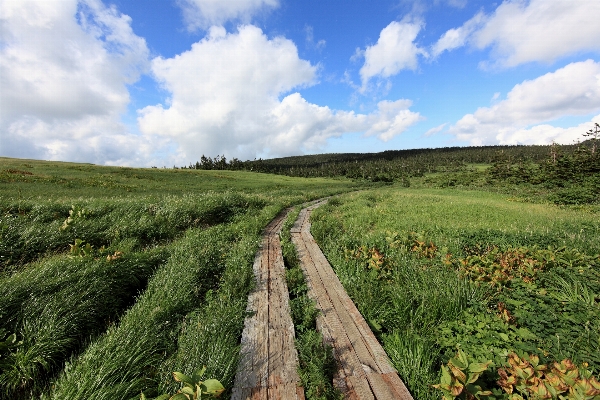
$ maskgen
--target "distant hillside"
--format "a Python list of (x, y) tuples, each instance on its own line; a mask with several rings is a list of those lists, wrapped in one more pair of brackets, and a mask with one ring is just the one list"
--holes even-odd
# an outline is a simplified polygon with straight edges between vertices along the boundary
[[(550, 158), (551, 146), (483, 146), (479, 147), (453, 147), (430, 149), (392, 150), (376, 153), (349, 153), (309, 155), (277, 158), (264, 160), (242, 161), (235, 159), (228, 161), (222, 155), (213, 158), (203, 156), (201, 160), (187, 168), (200, 169), (223, 169), (244, 170), (304, 177), (331, 177), (342, 176), (354, 179), (364, 179), (374, 181), (394, 181), (422, 175), (426, 173), (455, 171), (463, 169), (469, 164), (492, 164), (501, 160), (512, 160), (516, 162), (531, 162), (538, 163)], [(561, 146), (561, 152), (573, 152), (574, 146)]]

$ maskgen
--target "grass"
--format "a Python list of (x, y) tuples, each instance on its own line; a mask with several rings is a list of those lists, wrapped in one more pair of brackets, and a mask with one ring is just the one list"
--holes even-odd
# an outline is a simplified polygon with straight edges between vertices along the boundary
[(0, 156), (0, 191), (2, 200), (10, 200), (13, 204), (26, 200), (33, 201), (87, 199), (112, 199), (116, 197), (159, 199), (165, 196), (177, 196), (213, 192), (220, 193), (230, 191), (248, 194), (262, 194), (266, 197), (271, 198), (295, 196), (304, 201), (311, 200), (310, 193), (318, 190), (345, 191), (352, 187), (365, 187), (346, 179), (304, 178), (294, 178), (285, 176), (239, 171), (213, 171), (178, 169), (158, 169), (115, 167), (102, 167), (90, 164), (83, 164), (4, 158)]
[[(588, 209), (562, 207), (510, 201), (509, 196), (489, 192), (452, 190), (412, 189), (394, 187), (344, 195), (339, 200), (316, 210), (313, 215), (312, 231), (346, 289), (379, 339), (415, 398), (434, 399), (441, 395), (429, 385), (439, 382), (439, 368), (460, 347), (477, 358), (491, 357), (499, 368), (508, 351), (538, 352), (544, 360), (559, 360), (568, 357), (579, 363), (587, 361), (597, 374), (600, 366), (599, 332), (600, 308), (596, 299), (600, 298), (600, 257), (600, 218)], [(530, 257), (552, 257), (531, 281), (516, 278), (497, 286), (476, 282), (461, 272), (460, 260), (486, 256), (486, 250), (498, 248), (496, 257), (507, 257), (509, 249), (519, 249)], [(505, 304), (511, 321), (500, 318), (499, 303)], [(545, 250), (549, 245), (555, 250)]]
[[(164, 266), (151, 279), (146, 290), (121, 320), (118, 326), (114, 327), (87, 348), (80, 357), (66, 367), (65, 371), (55, 383), (50, 398), (55, 399), (80, 399), (92, 397), (96, 399), (128, 399), (146, 390), (151, 396), (160, 384), (160, 366), (177, 352), (177, 339), (180, 335), (181, 323), (186, 315), (202, 307), (208, 290), (218, 290), (224, 272), (230, 264), (239, 262), (235, 248), (249, 240), (246, 235), (257, 237), (261, 225), (255, 227), (254, 232), (244, 232), (243, 223), (218, 226), (204, 230), (191, 230), (173, 249), (172, 255)], [(231, 315), (220, 315), (224, 319), (230, 319)], [(193, 362), (203, 362), (194, 358)], [(222, 335), (220, 330), (215, 336)], [(202, 366), (196, 365), (194, 370)]]
[(172, 241), (188, 228), (201, 226), (205, 227), (229, 221), (233, 217), (251, 208), (259, 208), (265, 205), (265, 200), (250, 196), (228, 192), (190, 195), (170, 196), (152, 201), (145, 198), (109, 199), (73, 199), (68, 203), (23, 201), (18, 206), (5, 203), (4, 212), (0, 219), (2, 241), (0, 245), (0, 267), (10, 272), (29, 262), (41, 257), (67, 251), (77, 238), (99, 249), (103, 246), (109, 247), (114, 243), (125, 240), (132, 240), (138, 248)]
[[(0, 158), (0, 330), (16, 334), (23, 343), (3, 356), (0, 374), (0, 397), (60, 399), (128, 399), (174, 392), (177, 388), (169, 374), (175, 370), (189, 374), (206, 365), (208, 378), (218, 378), (229, 390), (233, 383), (247, 298), (252, 286), (252, 263), (263, 227), (283, 208), (317, 198), (362, 188), (372, 189), (335, 198), (313, 214), (313, 232), (347, 290), (379, 339), (416, 399), (440, 398), (430, 385), (439, 381), (439, 368), (459, 346), (476, 358), (492, 356), (497, 367), (508, 350), (539, 351), (544, 361), (566, 357), (588, 362), (596, 374), (600, 368), (599, 307), (600, 226), (597, 206), (560, 207), (534, 199), (535, 191), (519, 193), (515, 188), (495, 188), (497, 193), (472, 190), (485, 185), (479, 164), (466, 171), (413, 179), (411, 188), (365, 185), (342, 179), (306, 179), (245, 172), (123, 168)], [(289, 237), (291, 216), (282, 235), (300, 362), (300, 375), (308, 398), (337, 398), (338, 394), (331, 386), (334, 361), (315, 328), (315, 310), (308, 296)], [(498, 259), (505, 261), (516, 253), (535, 260), (545, 258), (544, 265), (530, 282), (517, 276), (497, 286), (479, 280)], [(88, 254), (77, 254), (76, 238), (91, 246)], [(490, 263), (466, 269), (477, 257)]]
[[(0, 158), (0, 329), (16, 334), (24, 342), (4, 358), (0, 375), (0, 396), (18, 399), (36, 397), (59, 399), (97, 398), (126, 399), (145, 393), (174, 392), (170, 373), (174, 370), (190, 373), (207, 364), (207, 377), (216, 377), (230, 389), (233, 382), (248, 293), (251, 289), (252, 262), (263, 227), (284, 207), (362, 186), (347, 180), (293, 178), (242, 172), (123, 168)], [(88, 244), (89, 254), (76, 254), (76, 249)]]
[(124, 247), (116, 247), (122, 249), (122, 255), (117, 259), (109, 261), (105, 258), (70, 258), (66, 256), (56, 256), (33, 265), (29, 268), (0, 282), (0, 319), (3, 327), (11, 332), (16, 332), (23, 343), (3, 361), (11, 366), (0, 373), (0, 384), (12, 399), (38, 392), (47, 385), (49, 377), (60, 369), (67, 358), (85, 345), (89, 338), (102, 332), (117, 321), (125, 308), (130, 306), (139, 292), (143, 290), (149, 277), (168, 256), (168, 248), (158, 248), (143, 252), (130, 252)]
[(342, 399), (341, 393), (333, 387), (333, 377), (336, 370), (336, 366), (331, 347), (324, 344), (322, 334), (316, 330), (316, 320), (318, 313), (313, 300), (308, 297), (308, 289), (298, 258), (295, 247), (291, 241), (290, 230), (299, 215), (299, 207), (289, 214), (282, 228), (281, 235), (282, 250), (286, 269), (286, 280), (290, 296), (290, 308), (296, 336), (295, 344), (298, 351), (299, 363), (298, 371), (306, 398), (310, 400), (315, 399), (329, 400), (330, 399)]

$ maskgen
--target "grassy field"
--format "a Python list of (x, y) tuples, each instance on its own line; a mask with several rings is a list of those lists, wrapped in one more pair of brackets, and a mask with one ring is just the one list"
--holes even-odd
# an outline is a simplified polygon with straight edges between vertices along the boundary
[(510, 353), (538, 355), (543, 363), (569, 359), (579, 365), (585, 362), (597, 377), (600, 369), (600, 215), (587, 209), (563, 208), (553, 205), (516, 202), (506, 195), (471, 190), (389, 188), (342, 195), (314, 212), (312, 231), (348, 292), (379, 338), (416, 399), (439, 399), (442, 393), (430, 386), (440, 382), (440, 369), (460, 348), (473, 360), (492, 363), (480, 380), (481, 384), (497, 391), (498, 398), (502, 398), (495, 382), (498, 378), (494, 371), (505, 365)]
[(252, 286), (252, 263), (263, 227), (284, 207), (321, 197), (365, 187), (345, 179), (305, 179), (244, 172), (119, 168), (1, 158), (0, 163), (0, 316), (1, 340), (15, 332), (20, 345), (0, 355), (0, 397), (14, 399), (42, 396), (49, 399), (130, 399), (145, 393), (150, 396), (175, 391), (170, 373), (175, 370), (190, 374), (203, 365), (207, 366), (207, 377), (217, 377), (228, 389), (232, 386), (248, 294)]
[[(442, 393), (430, 386), (440, 382), (441, 368), (461, 349), (471, 361), (492, 362), (477, 382), (505, 399), (496, 384), (499, 368), (505, 368), (510, 353), (538, 355), (543, 363), (571, 359), (597, 376), (600, 371), (600, 212), (597, 204), (557, 206), (517, 186), (487, 188), (484, 164), (473, 165), (464, 171), (439, 172), (412, 179), (410, 189), (403, 183), (385, 186), (343, 179), (301, 178), (236, 171), (125, 168), (0, 158), (0, 342), (14, 333), (19, 344), (8, 349), (0, 345), (0, 399), (131, 399), (174, 392), (177, 388), (170, 375), (173, 370), (191, 374), (205, 364), (208, 378), (217, 378), (229, 389), (233, 385), (248, 293), (252, 287), (252, 263), (263, 227), (283, 208), (325, 196), (342, 193), (313, 214), (313, 233), (347, 290), (381, 342), (416, 399), (440, 398)], [(309, 300), (287, 231), (282, 236), (300, 359), (300, 373), (308, 398), (340, 398), (331, 385), (333, 360), (315, 328), (315, 311)], [(286, 229), (294, 222), (291, 214)]]

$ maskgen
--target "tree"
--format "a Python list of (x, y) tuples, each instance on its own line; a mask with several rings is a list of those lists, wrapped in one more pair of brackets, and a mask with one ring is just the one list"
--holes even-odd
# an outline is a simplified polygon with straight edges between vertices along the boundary
[(594, 155), (596, 151), (597, 147), (597, 143), (600, 138), (600, 124), (596, 122), (594, 128), (591, 129), (582, 135), (585, 137), (589, 137), (592, 143), (592, 145), (591, 154)]

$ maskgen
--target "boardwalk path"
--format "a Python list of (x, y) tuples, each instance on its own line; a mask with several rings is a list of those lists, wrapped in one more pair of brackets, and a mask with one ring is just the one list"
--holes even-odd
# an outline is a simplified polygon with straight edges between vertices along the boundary
[(256, 288), (249, 296), (247, 310), (255, 314), (246, 319), (242, 336), (241, 357), (232, 393), (232, 400), (253, 399), (261, 399), (304, 400), (304, 391), (299, 385), (299, 377), (297, 373), (298, 358), (294, 342), (294, 329), (289, 309), (289, 296), (285, 276), (279, 233), (288, 211), (280, 213), (266, 228), (261, 245), (254, 262), (254, 273), (256, 281)]
[(311, 211), (322, 204), (322, 201), (302, 210), (291, 232), (293, 242), (296, 247), (309, 289), (309, 295), (317, 303), (317, 307), (321, 312), (316, 323), (323, 336), (325, 341), (332, 345), (334, 354), (339, 366), (334, 385), (341, 389), (347, 399), (391, 399), (412, 400), (412, 397), (392, 366), (386, 354), (341, 284), (310, 232), (310, 224), (309, 219)]
[[(349, 297), (310, 233), (309, 212), (325, 202), (320, 202), (302, 210), (291, 232), (309, 289), (309, 294), (321, 312), (317, 320), (317, 326), (323, 335), (325, 341), (331, 345), (339, 367), (334, 383), (345, 395), (346, 399), (387, 399), (412, 400), (411, 396), (391, 365), (387, 356)], [(288, 212), (282, 212), (266, 227), (261, 246), (254, 263), (254, 272), (257, 285), (249, 297), (247, 310), (255, 313), (246, 319), (242, 339), (241, 357), (232, 394), (232, 400), (252, 399), (287, 400), (304, 399), (304, 392), (300, 386), (297, 371), (298, 358), (294, 343), (294, 330), (289, 311), (289, 299), (279, 238), (279, 232)]]

